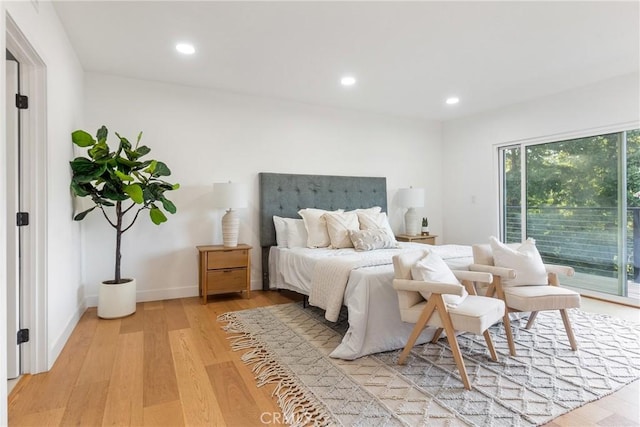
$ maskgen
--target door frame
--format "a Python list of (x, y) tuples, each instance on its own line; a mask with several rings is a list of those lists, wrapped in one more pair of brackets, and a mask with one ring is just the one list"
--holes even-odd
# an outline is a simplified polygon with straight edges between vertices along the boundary
[(46, 178), (47, 174), (46, 107), (46, 66), (9, 14), (5, 13), (6, 30), (5, 37), (6, 47), (21, 64), (21, 92), (29, 97), (29, 108), (21, 112), (21, 149), (24, 160), (22, 174), (24, 193), (22, 197), (24, 209), (30, 213), (30, 223), (23, 231), (23, 242), (22, 261), (23, 281), (21, 314), (23, 326), (30, 329), (30, 341), (21, 345), (21, 365), (22, 373), (37, 373), (49, 370), (48, 337), (47, 323), (48, 315), (47, 292), (47, 191)]
[(13, 55), (9, 56), (10, 51), (5, 49), (5, 88), (6, 98), (3, 97), (5, 108), (5, 151), (6, 167), (0, 169), (6, 172), (2, 177), (6, 182), (5, 192), (6, 226), (6, 268), (0, 270), (6, 272), (7, 318), (6, 329), (7, 337), (6, 341), (7, 379), (14, 379), (21, 375), (20, 346), (17, 342), (17, 333), (21, 326), (20, 271), (19, 258), (20, 244), (20, 227), (16, 227), (16, 217), (11, 213), (20, 211), (20, 197), (21, 193), (20, 176), (20, 137), (19, 133), (20, 111), (15, 105), (12, 99), (13, 93), (20, 93), (20, 65)]

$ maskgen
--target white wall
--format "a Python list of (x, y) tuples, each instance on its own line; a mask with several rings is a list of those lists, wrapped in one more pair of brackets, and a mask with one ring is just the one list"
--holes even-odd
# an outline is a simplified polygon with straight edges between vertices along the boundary
[(490, 235), (499, 235), (498, 209), (498, 195), (497, 144), (535, 139), (550, 141), (560, 140), (583, 134), (596, 134), (600, 131), (626, 123), (638, 125), (640, 118), (640, 76), (636, 73), (627, 75), (582, 88), (466, 118), (448, 121), (443, 124), (443, 162), (446, 166), (443, 175), (443, 210), (445, 243), (469, 244), (487, 241)]
[[(438, 123), (394, 118), (221, 92), (87, 73), (86, 77), (85, 128), (93, 134), (101, 124), (132, 139), (140, 130), (145, 131), (142, 142), (153, 148), (150, 157), (165, 161), (172, 170), (171, 180), (181, 184), (181, 189), (167, 196), (177, 204), (178, 212), (158, 228), (145, 217), (123, 236), (123, 276), (135, 276), (138, 281), (138, 298), (144, 300), (197, 294), (196, 245), (221, 243), (220, 219), (223, 212), (211, 208), (212, 183), (230, 180), (248, 184), (252, 194), (248, 209), (242, 210), (240, 240), (253, 245), (252, 287), (259, 288), (261, 281), (258, 220), (258, 172), (267, 172), (375, 176), (387, 176), (390, 215), (395, 229), (401, 230), (403, 211), (393, 206), (392, 199), (398, 187), (425, 186), (427, 206), (421, 213), (429, 214), (433, 233), (441, 229), (441, 193), (439, 184), (441, 171), (440, 158), (440, 127)], [(89, 297), (97, 295), (97, 283), (113, 276), (114, 233), (99, 214), (92, 213), (82, 224), (85, 241), (84, 279)]]
[[(83, 72), (73, 50), (50, 2), (39, 2), (36, 7), (33, 2), (5, 2), (7, 11), (46, 66), (46, 94), (47, 116), (45, 125), (46, 131), (46, 200), (41, 200), (48, 222), (46, 237), (46, 262), (40, 267), (45, 270), (44, 282), (34, 285), (47, 294), (46, 319), (42, 319), (46, 327), (48, 355), (42, 357), (43, 369), (51, 367), (84, 309), (84, 297), (80, 279), (80, 236), (79, 226), (72, 221), (72, 212), (69, 194), (69, 184), (70, 172), (68, 162), (72, 155), (70, 132), (80, 125), (82, 119), (83, 85)], [(37, 334), (43, 331), (31, 331)]]

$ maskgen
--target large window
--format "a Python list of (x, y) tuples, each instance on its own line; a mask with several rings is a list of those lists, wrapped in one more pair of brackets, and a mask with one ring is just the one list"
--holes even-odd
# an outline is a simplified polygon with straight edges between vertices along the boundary
[(548, 143), (511, 145), (500, 148), (501, 167), (502, 237), (506, 242), (518, 242), (527, 237), (534, 237), (545, 262), (574, 266), (577, 273), (573, 278), (563, 280), (563, 284), (617, 296), (637, 298), (640, 279), (640, 129)]

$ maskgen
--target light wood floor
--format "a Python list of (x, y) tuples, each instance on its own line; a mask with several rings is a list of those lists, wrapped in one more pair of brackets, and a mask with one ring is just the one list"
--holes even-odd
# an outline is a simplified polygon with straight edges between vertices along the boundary
[[(280, 409), (271, 395), (273, 386), (256, 387), (251, 370), (240, 360), (239, 354), (230, 350), (226, 334), (215, 320), (219, 313), (288, 302), (300, 298), (290, 293), (255, 291), (250, 300), (225, 296), (211, 297), (208, 306), (201, 305), (197, 298), (141, 303), (133, 316), (116, 320), (97, 319), (95, 309), (90, 309), (84, 314), (51, 371), (47, 373), (22, 377), (9, 396), (9, 426), (98, 426), (102, 425), (171, 426), (191, 425), (238, 426), (279, 425)], [(638, 398), (640, 394), (639, 382), (635, 381), (620, 391), (556, 419), (548, 426), (617, 426), (640, 425)]]

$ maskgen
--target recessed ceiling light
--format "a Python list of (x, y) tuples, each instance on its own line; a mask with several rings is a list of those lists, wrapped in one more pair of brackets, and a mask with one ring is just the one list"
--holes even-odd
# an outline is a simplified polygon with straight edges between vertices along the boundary
[(176, 45), (176, 50), (181, 53), (183, 54), (190, 55), (195, 53), (195, 49), (193, 45), (188, 43), (180, 43)]
[(351, 76), (345, 76), (341, 78), (340, 83), (344, 86), (353, 86), (356, 82), (356, 81), (355, 77)]
[(459, 98), (457, 97), (450, 97), (446, 99), (446, 104), (453, 105), (453, 104), (457, 104), (459, 102)]

